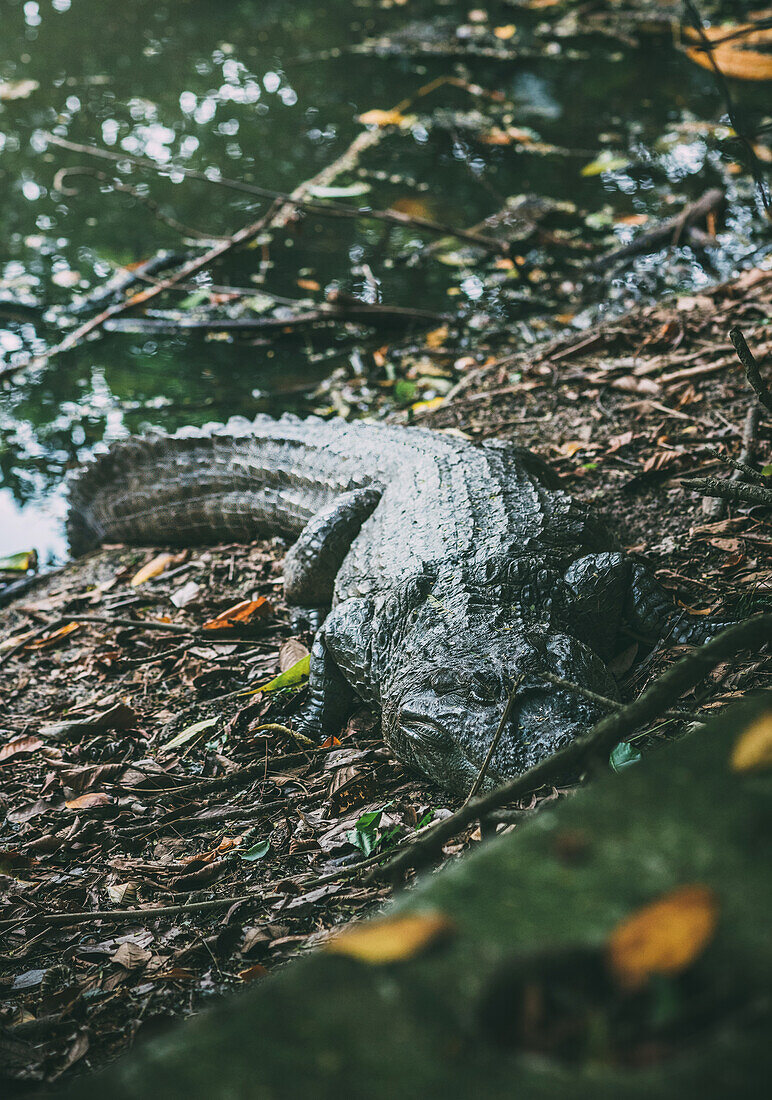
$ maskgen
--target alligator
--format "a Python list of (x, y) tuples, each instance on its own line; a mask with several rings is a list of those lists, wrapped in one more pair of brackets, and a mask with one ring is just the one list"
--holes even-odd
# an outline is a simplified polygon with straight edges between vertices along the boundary
[[(556, 473), (537, 455), (507, 442), (491, 441), (479, 446), (454, 433), (376, 423), (260, 416), (253, 421), (236, 416), (226, 424), (121, 440), (78, 472), (70, 488), (68, 531), (72, 553), (79, 554), (107, 540), (149, 546), (244, 540), (274, 534), (293, 541), (283, 565), (287, 602), (318, 625), (311, 654), (308, 701), (300, 722), (304, 733), (319, 737), (339, 732), (358, 699), (381, 713), (384, 738), (398, 759), (453, 792), (467, 792), (484, 765), (488, 786), (523, 772), (591, 727), (608, 709), (593, 693), (618, 701), (619, 689), (606, 664), (622, 646), (625, 630), (694, 644), (714, 634), (718, 624), (685, 620), (646, 570), (623, 553), (600, 516), (562, 490)], [(506, 709), (508, 718), (495, 751), (488, 753)], [(577, 687), (555, 686), (549, 675)]]

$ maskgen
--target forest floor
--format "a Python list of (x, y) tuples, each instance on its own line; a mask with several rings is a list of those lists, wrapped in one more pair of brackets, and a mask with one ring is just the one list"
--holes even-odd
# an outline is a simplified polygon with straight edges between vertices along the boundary
[[(7, 1090), (20, 1092), (108, 1062), (139, 1040), (321, 943), (333, 927), (381, 906), (392, 887), (362, 882), (351, 869), (364, 856), (384, 851), (427, 819), (453, 810), (454, 800), (405, 772), (381, 743), (376, 720), (357, 714), (338, 738), (317, 747), (292, 732), (292, 715), (302, 702), (303, 688), (261, 690), (273, 677), (303, 661), (310, 638), (292, 637), (281, 588), (282, 543), (275, 541), (170, 552), (110, 547), (71, 564), (19, 597), (8, 610), (0, 639), (0, 760), (3, 820), (0, 838), (0, 1044)], [(733, 505), (717, 514), (679, 484), (682, 477), (728, 472), (713, 452), (738, 457), (746, 414), (755, 400), (725, 333), (739, 324), (764, 373), (772, 348), (772, 271), (750, 270), (731, 283), (631, 313), (566, 340), (459, 362), (434, 346), (431, 359), (456, 379), (449, 398), (416, 405), (396, 418), (483, 438), (513, 438), (543, 455), (559, 472), (567, 489), (603, 511), (629, 551), (648, 563), (678, 604), (694, 613), (739, 618), (770, 604), (772, 523), (763, 508)], [(698, 715), (772, 682), (772, 661), (759, 655), (722, 666), (681, 704)], [(634, 641), (613, 662), (626, 699), (633, 697), (681, 652), (666, 642), (646, 651)], [(772, 425), (761, 417), (755, 457), (762, 466), (772, 460)], [(446, 860), (481, 842), (481, 828), (469, 828), (443, 850)], [(530, 810), (570, 792), (553, 788), (538, 792), (519, 808)], [(678, 729), (662, 724), (636, 738), (676, 736)], [(213, 620), (230, 610), (232, 626)]]

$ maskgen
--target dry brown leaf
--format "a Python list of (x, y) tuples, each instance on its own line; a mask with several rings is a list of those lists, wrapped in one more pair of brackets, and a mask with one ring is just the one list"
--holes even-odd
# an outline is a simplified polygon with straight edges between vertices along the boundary
[(165, 552), (158, 555), (145, 565), (131, 578), (130, 585), (136, 587), (160, 575), (168, 569), (171, 564), (175, 559), (175, 555)]
[(152, 956), (152, 952), (144, 948), (134, 941), (129, 940), (120, 945), (110, 960), (128, 970), (138, 969), (146, 965)]
[(29, 735), (25, 735), (14, 738), (0, 749), (0, 763), (7, 761), (21, 754), (29, 754), (36, 751), (43, 746), (44, 742), (35, 736)]
[(75, 810), (84, 810), (98, 808), (111, 804), (116, 800), (111, 796), (104, 792), (90, 792), (65, 802), (66, 809)]
[(203, 629), (210, 630), (217, 630), (226, 629), (236, 624), (245, 625), (255, 619), (262, 618), (272, 613), (273, 607), (265, 597), (259, 597), (256, 601), (246, 600), (242, 601), (223, 612), (219, 615), (203, 624)]
[(404, 117), (401, 112), (395, 109), (385, 110), (373, 109), (357, 117), (358, 121), (366, 125), (374, 125), (381, 127), (400, 124), (404, 121)]
[(732, 770), (740, 772), (767, 770), (772, 766), (772, 710), (768, 710), (752, 722), (737, 739), (732, 752), (730, 762)]
[(302, 289), (312, 291), (317, 291), (321, 290), (320, 284), (315, 280), (308, 278), (299, 278), (295, 281), (297, 286)]
[(302, 660), (309, 656), (309, 651), (306, 645), (298, 638), (289, 638), (280, 647), (278, 660), (280, 672), (284, 672), (291, 668)]
[[(703, 28), (703, 35), (709, 40), (716, 43), (710, 53), (701, 46), (688, 47), (686, 51), (688, 57), (705, 69), (712, 71), (711, 53), (716, 66), (725, 76), (738, 79), (758, 81), (772, 80), (772, 28), (763, 27), (757, 30), (752, 22), (731, 27), (717, 26)], [(701, 36), (694, 28), (686, 28), (686, 34), (692, 41), (699, 41)], [(730, 32), (734, 37), (727, 37)]]
[(718, 900), (710, 888), (701, 884), (690, 884), (673, 890), (622, 921), (612, 932), (607, 945), (607, 959), (611, 971), (621, 986), (633, 989), (643, 985), (654, 975), (679, 973), (692, 963), (702, 952), (714, 935), (718, 918)]
[(493, 28), (493, 33), (497, 38), (503, 41), (511, 39), (516, 33), (516, 26), (513, 24), (508, 24)]
[(268, 970), (258, 962), (250, 967), (239, 972), (239, 978), (243, 981), (252, 981), (263, 977), (268, 974)]
[(325, 950), (354, 958), (371, 965), (382, 965), (411, 958), (451, 933), (454, 925), (443, 913), (428, 912), (372, 920), (364, 924), (349, 927), (331, 938), (325, 945)]
[(75, 622), (71, 622), (38, 639), (29, 643), (25, 648), (30, 649), (43, 649), (53, 645), (80, 629), (81, 624)]

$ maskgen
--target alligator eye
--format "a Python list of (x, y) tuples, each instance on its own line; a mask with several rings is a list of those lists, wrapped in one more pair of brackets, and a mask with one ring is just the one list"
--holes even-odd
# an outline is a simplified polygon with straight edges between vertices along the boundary
[(474, 672), (470, 684), (470, 692), (475, 699), (481, 702), (489, 702), (493, 701), (498, 697), (499, 687), (499, 681), (494, 675), (481, 672)]
[(441, 669), (433, 673), (430, 679), (430, 685), (433, 690), (440, 694), (445, 694), (451, 692), (457, 685), (457, 678), (448, 670)]

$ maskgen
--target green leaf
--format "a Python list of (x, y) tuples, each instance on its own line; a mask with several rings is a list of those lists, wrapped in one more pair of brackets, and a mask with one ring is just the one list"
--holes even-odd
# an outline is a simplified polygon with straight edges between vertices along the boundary
[(179, 747), (191, 740), (199, 734), (215, 725), (219, 720), (218, 716), (197, 722), (186, 728), (176, 735), (168, 742), (162, 746), (162, 750), (169, 750)]
[(765, 465), (760, 472), (762, 476), (767, 477), (772, 477), (772, 464), (768, 465)]
[(263, 858), (268, 852), (270, 848), (270, 841), (264, 840), (257, 843), (244, 852), (239, 853), (241, 859), (249, 861), (256, 861)]
[(308, 679), (310, 668), (310, 654), (308, 654), (292, 666), (269, 681), (257, 688), (244, 694), (254, 694), (258, 692), (273, 692), (287, 688), (300, 686)]
[(614, 771), (618, 772), (631, 765), (636, 763), (642, 759), (642, 754), (632, 745), (628, 742), (622, 741), (615, 746), (610, 755), (609, 760), (611, 766)]
[(593, 161), (585, 165), (581, 170), (581, 176), (588, 177), (596, 176), (606, 172), (610, 172), (620, 170), (628, 166), (630, 162), (629, 158), (625, 156), (615, 155), (609, 151), (604, 151)]
[(202, 289), (193, 292), (181, 301), (180, 307), (187, 310), (192, 310), (208, 302), (210, 298), (210, 292), (206, 289)]
[(37, 555), (35, 550), (24, 551), (0, 558), (0, 571), (13, 572), (26, 572), (30, 570), (34, 570), (37, 566)]

